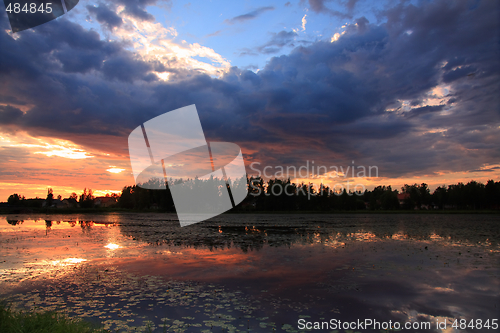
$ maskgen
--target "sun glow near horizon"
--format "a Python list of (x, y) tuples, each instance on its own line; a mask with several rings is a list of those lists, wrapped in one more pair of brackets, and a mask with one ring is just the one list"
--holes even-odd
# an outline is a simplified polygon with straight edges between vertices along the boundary
[(114, 174), (120, 173), (126, 169), (120, 168), (118, 168), (114, 166), (109, 166), (111, 167), (105, 170), (111, 173), (116, 173)]

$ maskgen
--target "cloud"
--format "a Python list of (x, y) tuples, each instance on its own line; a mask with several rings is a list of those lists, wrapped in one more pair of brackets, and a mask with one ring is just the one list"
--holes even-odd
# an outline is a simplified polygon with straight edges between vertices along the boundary
[(318, 13), (326, 11), (328, 11), (324, 4), (325, 0), (308, 0), (310, 8), (315, 12)]
[[(247, 161), (258, 161), (265, 165), (301, 164), (313, 159), (317, 165), (350, 165), (352, 160), (364, 165), (377, 165), (382, 176), (402, 177), (474, 170), (497, 163), (500, 156), (500, 114), (499, 110), (500, 70), (496, 55), (496, 3), (482, 2), (472, 9), (464, 2), (439, 1), (434, 3), (401, 4), (382, 12), (384, 24), (373, 24), (362, 18), (347, 26), (343, 35), (334, 43), (320, 41), (295, 47), (289, 54), (273, 58), (257, 73), (232, 66), (213, 50), (197, 44), (176, 44), (171, 39), (174, 32), (152, 22), (125, 17), (123, 24), (113, 30), (125, 41), (115, 42), (101, 39), (97, 33), (62, 18), (22, 34), (16, 41), (4, 29), (0, 29), (0, 75), (6, 84), (0, 92), (0, 120), (6, 128), (26, 131), (30, 134), (65, 139), (93, 151), (104, 151), (127, 157), (127, 136), (132, 128), (162, 113), (196, 103), (208, 141), (234, 141), (242, 147)], [(262, 53), (290, 45), (296, 36), (294, 32), (280, 31), (261, 47)], [(195, 56), (204, 56), (219, 63), (219, 67), (199, 62)], [(8, 27), (4, 16), (0, 16), (0, 28)], [(167, 81), (157, 79), (161, 73), (170, 73)], [(127, 25), (133, 28), (131, 33), (123, 27)], [(127, 47), (134, 45), (134, 53)], [(407, 110), (398, 110), (404, 104)]]
[(206, 35), (206, 37), (212, 37), (217, 36), (221, 34), (222, 30), (218, 30), (214, 32)]
[(497, 170), (500, 170), (500, 167), (496, 166), (496, 167), (487, 168), (483, 169), (470, 170), (469, 172), (493, 172)]
[(125, 24), (114, 31), (115, 36), (128, 44), (133, 46), (133, 51), (145, 61), (151, 63), (158, 62), (162, 64), (166, 67), (168, 72), (180, 75), (194, 70), (212, 75), (217, 75), (225, 68), (229, 67), (230, 63), (224, 58), (212, 49), (197, 43), (189, 44), (184, 41), (178, 42), (175, 40), (177, 36), (177, 31), (172, 27), (167, 28), (158, 23), (134, 19), (127, 16), (124, 20)]
[(305, 31), (306, 27), (305, 28), (307, 21), (306, 19), (307, 15), (308, 14), (305, 14), (302, 19), (302, 24), (301, 28), (302, 26), (302, 31)]
[(443, 74), (443, 82), (448, 83), (457, 80), (466, 76), (468, 76), (472, 78), (475, 74), (476, 70), (477, 70), (475, 66), (460, 66), (455, 69), (451, 70), (448, 71)]
[(279, 52), (281, 48), (285, 46), (290, 45), (298, 34), (293, 31), (281, 31), (278, 33), (272, 33), (271, 39), (266, 43), (258, 47), (257, 50), (262, 53), (267, 54), (275, 53)]
[[(331, 9), (325, 6), (325, 2), (329, 1), (331, 0), (308, 0), (310, 9), (314, 12), (317, 13), (322, 13), (327, 14), (332, 16), (336, 16), (342, 18), (351, 17), (351, 16), (345, 13), (343, 13), (339, 11)], [(357, 2), (349, 0), (347, 4), (348, 4), (348, 8), (350, 7), (354, 8), (354, 5), (351, 4), (353, 2)]]
[(126, 82), (132, 82), (135, 80), (140, 79), (148, 81), (151, 76), (148, 76), (152, 69), (151, 65), (139, 59), (135, 59), (128, 55), (119, 55), (121, 56), (114, 57), (110, 59), (105, 62), (102, 68), (102, 72), (105, 78), (113, 80), (114, 79)]
[(258, 54), (255, 50), (248, 48), (243, 48), (238, 51), (240, 51), (239, 56), (248, 56), (246, 55), (253, 56), (257, 56)]
[(413, 117), (418, 116), (429, 113), (434, 112), (442, 111), (445, 107), (445, 105), (436, 105), (432, 106), (428, 105), (427, 106), (416, 108), (411, 109), (411, 111), (404, 114), (408, 117)]
[(144, 21), (154, 21), (154, 16), (148, 13), (145, 9), (148, 6), (154, 5), (159, 0), (117, 0), (117, 3), (125, 6), (124, 13), (129, 15), (136, 19)]
[(24, 114), (23, 113), (19, 108), (13, 107), (9, 105), (0, 105), (0, 124), (8, 124), (13, 123)]
[(231, 19), (223, 21), (228, 24), (240, 23), (243, 22), (254, 19), (256, 18), (262, 14), (267, 11), (273, 10), (276, 8), (272, 6), (267, 6), (265, 7), (261, 7), (255, 10), (245, 14), (234, 17)]
[(115, 12), (111, 10), (105, 5), (101, 3), (98, 7), (88, 5), (86, 7), (89, 12), (96, 17), (97, 21), (105, 26), (109, 30), (111, 30), (122, 25), (123, 21), (120, 16), (118, 16)]
[(69, 47), (66, 43), (66, 45), (61, 45), (53, 54), (54, 58), (57, 59), (62, 66), (62, 71), (69, 73), (86, 73), (94, 69), (99, 69), (102, 67), (104, 60), (115, 54), (123, 50), (117, 45), (108, 44), (109, 47), (101, 49), (95, 48), (78, 50), (80, 52), (75, 52), (74, 48)]
[(349, 12), (352, 12), (354, 9), (356, 5), (359, 0), (348, 0), (345, 5)]

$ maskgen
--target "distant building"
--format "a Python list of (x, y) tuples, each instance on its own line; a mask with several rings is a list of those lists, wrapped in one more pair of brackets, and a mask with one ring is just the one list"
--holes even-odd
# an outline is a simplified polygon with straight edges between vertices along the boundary
[(94, 206), (97, 207), (110, 207), (116, 204), (117, 203), (116, 198), (112, 197), (96, 197), (94, 200)]
[(70, 198), (65, 198), (67, 199), (63, 199), (62, 201), (65, 206), (69, 208), (69, 207), (74, 208), (79, 207), (78, 203), (77, 203), (76, 199)]
[[(61, 200), (57, 199), (52, 199), (52, 203), (50, 204), (50, 208), (67, 208), (66, 204)], [(42, 207), (49, 207), (47, 200), (46, 200), (42, 203)]]
[(53, 199), (51, 208), (52, 207), (57, 208), (68, 208), (69, 206), (68, 202), (63, 200), (55, 199)]
[(410, 198), (410, 194), (408, 193), (398, 193), (397, 196), (399, 203), (400, 206), (402, 206), (404, 205), (406, 200)]

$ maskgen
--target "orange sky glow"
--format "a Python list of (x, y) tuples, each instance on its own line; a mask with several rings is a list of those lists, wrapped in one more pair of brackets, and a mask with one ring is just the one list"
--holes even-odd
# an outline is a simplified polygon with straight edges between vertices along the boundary
[[(86, 148), (67, 140), (42, 137), (35, 138), (25, 133), (14, 135), (3, 134), (0, 138), (0, 149), (12, 157), (0, 161), (0, 168), (5, 171), (0, 175), (0, 201), (6, 201), (11, 194), (16, 193), (23, 195), (27, 198), (46, 197), (48, 188), (52, 188), (56, 197), (60, 195), (64, 198), (70, 196), (74, 192), (80, 195), (84, 188), (91, 188), (96, 196), (103, 196), (114, 193), (121, 193), (122, 187), (134, 184), (134, 179), (132, 174), (128, 155), (123, 153), (117, 154), (109, 150), (101, 151), (97, 148)], [(431, 175), (421, 175), (413, 177), (405, 177), (391, 178), (379, 173), (379, 177), (366, 178), (344, 177), (342, 173), (336, 175), (332, 173), (325, 175), (292, 178), (292, 182), (299, 183), (312, 183), (318, 186), (322, 183), (336, 189), (346, 188), (349, 181), (349, 188), (359, 190), (365, 188), (369, 190), (379, 185), (391, 185), (393, 189), (400, 189), (404, 184), (427, 183), (432, 190), (439, 186), (474, 180), (485, 183), (490, 179), (500, 180), (500, 168), (492, 172), (461, 172), (439, 173)], [(247, 159), (247, 175), (254, 175)], [(17, 172), (5, 172), (14, 166)], [(488, 165), (485, 169), (499, 165)]]

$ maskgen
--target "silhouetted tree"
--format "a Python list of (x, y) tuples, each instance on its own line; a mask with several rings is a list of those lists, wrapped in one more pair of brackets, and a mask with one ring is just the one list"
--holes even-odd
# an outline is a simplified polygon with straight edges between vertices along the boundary
[(430, 191), (427, 184), (423, 183), (420, 185), (415, 184), (411, 185), (405, 184), (401, 189), (403, 193), (408, 193), (410, 197), (405, 200), (404, 207), (406, 209), (412, 209), (416, 207), (417, 209), (421, 209), (423, 205), (429, 205), (431, 202), (431, 196)]
[(382, 194), (380, 198), (382, 210), (394, 210), (399, 208), (399, 202), (397, 196), (397, 190), (393, 191), (390, 185), (389, 185)]
[(7, 202), (11, 205), (19, 205), (23, 203), (26, 199), (25, 197), (20, 195), (16, 193), (10, 195)]
[(93, 194), (93, 192), (89, 187), (88, 191), (85, 187), (84, 190), (81, 196), (79, 201), (81, 209), (82, 208), (92, 208), (94, 203), (93, 202), (95, 198)]
[(466, 207), (465, 190), (465, 185), (461, 182), (453, 185), (449, 185), (448, 189), (448, 193), (450, 204), (455, 208), (461, 209), (465, 209)]
[(499, 182), (495, 182), (492, 180), (488, 180), (487, 184), (485, 186), (485, 204), (486, 202), (488, 208), (493, 209), (500, 209), (500, 180)]
[(432, 199), (433, 203), (437, 205), (440, 209), (444, 209), (445, 207), (448, 203), (448, 193), (446, 187), (447, 186), (440, 186), (435, 189), (435, 190), (432, 195)]
[(132, 209), (135, 207), (135, 203), (134, 196), (133, 197), (135, 185), (133, 186), (127, 186), (122, 189), (122, 192), (118, 202), (119, 207), (127, 209)]
[(484, 208), (486, 196), (485, 195), (485, 188), (484, 184), (474, 181), (470, 181), (465, 185), (464, 190), (464, 194), (467, 205), (467, 208), (480, 209)]
[(46, 199), (46, 207), (51, 207), (53, 203), (53, 197), (54, 197), (52, 188), (48, 188), (48, 191)]

